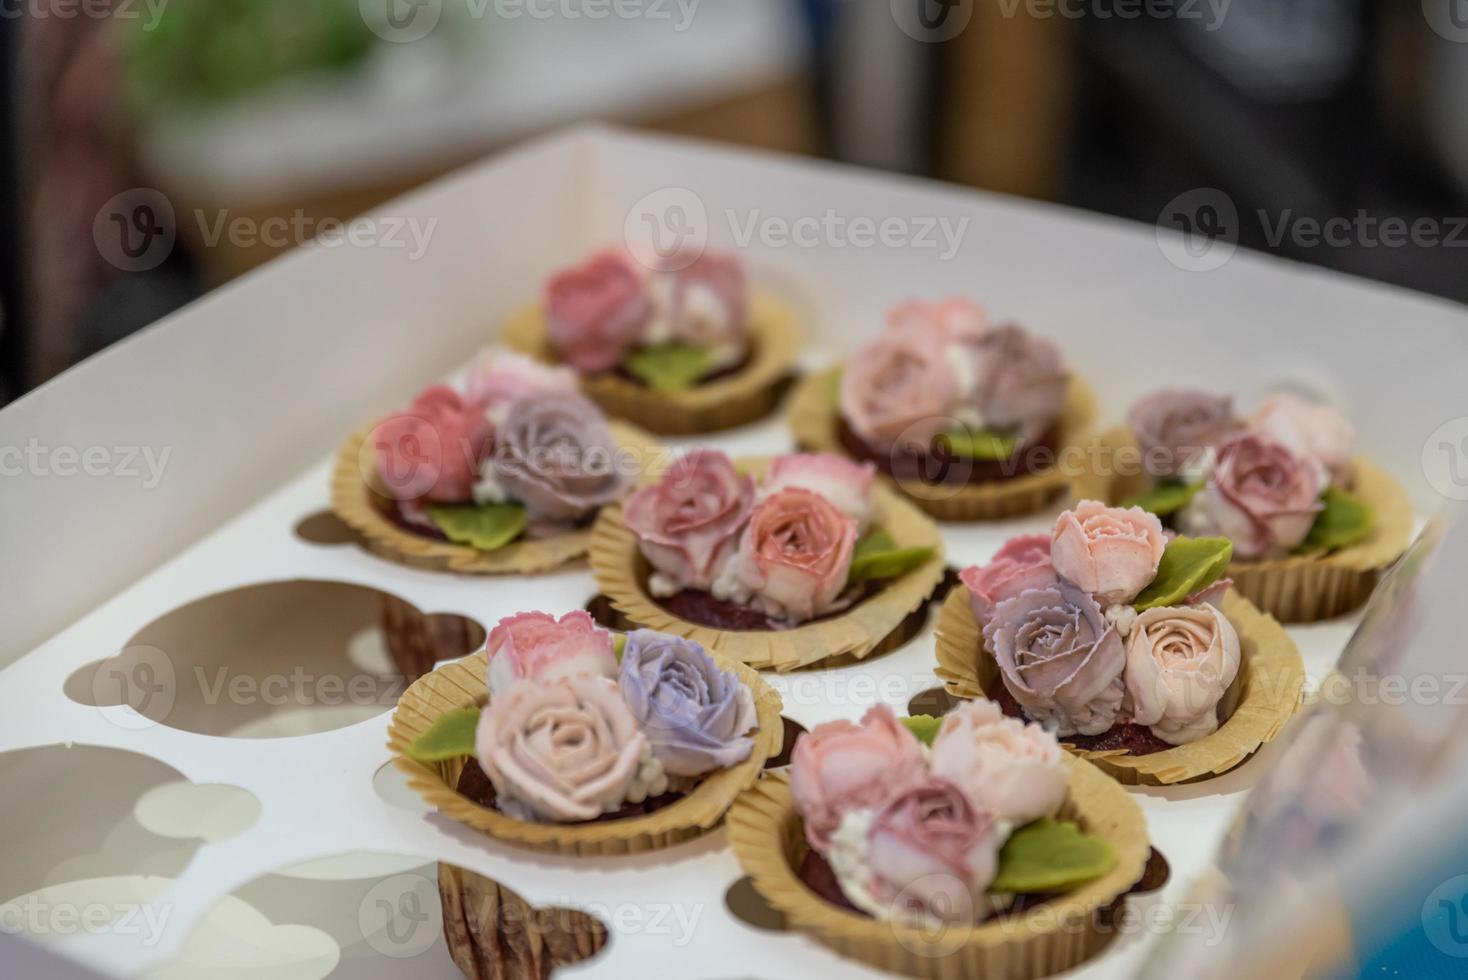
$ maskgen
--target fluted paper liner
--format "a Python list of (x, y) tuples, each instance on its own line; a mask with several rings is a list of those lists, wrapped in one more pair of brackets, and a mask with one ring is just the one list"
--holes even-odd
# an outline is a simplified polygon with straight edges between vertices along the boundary
[(799, 879), (797, 870), (808, 848), (799, 815), (794, 808), (786, 774), (769, 774), (740, 796), (727, 818), (729, 839), (743, 869), (768, 904), (782, 914), (788, 927), (807, 932), (840, 954), (884, 970), (940, 980), (980, 977), (1013, 980), (1051, 975), (1082, 964), (1108, 944), (1117, 930), (1109, 919), (1109, 910), (1143, 875), (1150, 851), (1144, 815), (1129, 794), (1094, 766), (1068, 756), (1069, 794), (1058, 818), (1075, 821), (1084, 832), (1105, 839), (1115, 849), (1117, 864), (1105, 875), (1031, 909), (968, 927), (950, 925), (947, 932), (865, 917), (828, 903)]
[[(1260, 608), (1285, 623), (1305, 623), (1340, 616), (1366, 603), (1382, 573), (1404, 553), (1412, 538), (1413, 507), (1402, 488), (1389, 475), (1363, 456), (1353, 459), (1354, 482), (1349, 491), (1372, 508), (1373, 527), (1363, 539), (1342, 549), (1257, 561), (1232, 561), (1227, 572), (1237, 590)], [(1116, 504), (1146, 491), (1148, 480), (1141, 470), (1139, 452), (1130, 432), (1118, 427), (1097, 437), (1087, 457), (1090, 473), (1084, 476), (1077, 495)]]
[[(592, 529), (591, 565), (599, 587), (620, 614), (634, 625), (694, 639), (708, 650), (756, 668), (786, 672), (830, 658), (862, 659), (885, 649), (890, 636), (930, 599), (944, 576), (943, 542), (936, 526), (916, 508), (879, 483), (873, 483), (874, 527), (884, 529), (900, 548), (931, 547), (934, 553), (922, 565), (885, 584), (877, 593), (836, 616), (784, 630), (724, 630), (683, 619), (663, 607), (647, 589), (649, 566), (640, 552), (635, 534), (624, 524), (622, 505), (604, 507)], [(769, 463), (769, 458), (735, 459), (736, 470), (760, 477)]]
[(491, 879), (448, 863), (438, 864), (438, 884), (443, 916), (445, 942), (452, 958), (465, 977), (475, 980), (545, 980), (559, 967), (581, 962), (595, 955), (606, 945), (609, 930), (599, 919), (579, 910), (561, 907), (543, 908), (531, 905), (512, 890)]
[[(364, 477), (364, 468), (370, 465), (371, 456), (364, 457), (365, 443), (376, 425), (358, 431), (340, 448), (331, 480), (331, 502), (334, 513), (362, 536), (368, 549), (386, 558), (415, 567), (478, 574), (530, 574), (550, 571), (587, 554), (592, 534), (588, 527), (545, 538), (519, 540), (494, 551), (482, 551), (466, 545), (424, 537), (402, 528), (383, 512), (389, 501), (373, 490)], [(625, 451), (637, 454), (647, 469), (657, 469), (664, 450), (653, 436), (627, 423), (612, 420), (608, 423), (616, 443)]]
[[(682, 391), (657, 391), (614, 373), (581, 378), (581, 390), (613, 417), (627, 419), (655, 433), (666, 435), (695, 435), (728, 429), (755, 421), (774, 411), (782, 395), (785, 381), (792, 375), (802, 342), (802, 332), (794, 312), (782, 301), (769, 294), (755, 292), (750, 301), (750, 358), (738, 371)], [(509, 347), (549, 364), (559, 362), (548, 340), (543, 306), (538, 305), (519, 310), (504, 323), (501, 340)]]
[[(879, 476), (915, 501), (927, 513), (940, 520), (961, 522), (1005, 519), (1038, 512), (1072, 484), (1072, 471), (1080, 470), (1090, 441), (1089, 428), (1096, 414), (1094, 396), (1084, 382), (1073, 376), (1068, 388), (1067, 401), (1059, 423), (1055, 465), (1037, 472), (968, 486), (926, 483), (918, 480), (900, 480), (884, 475)], [(841, 440), (839, 407), (833, 393), (841, 367), (805, 376), (795, 387), (788, 412), (788, 423), (798, 446), (807, 451), (821, 451), (849, 455)]]
[(683, 798), (644, 816), (576, 824), (543, 823), (517, 820), (457, 793), (456, 784), (465, 765), (478, 762), (463, 757), (438, 763), (422, 763), (407, 756), (407, 747), (447, 711), (483, 705), (488, 699), (485, 652), (441, 667), (412, 684), (400, 699), (390, 724), (388, 745), (398, 769), (406, 774), (408, 785), (440, 813), (501, 840), (544, 851), (568, 855), (617, 855), (642, 853), (696, 837), (717, 824), (740, 791), (754, 782), (766, 761), (780, 752), (783, 740), (782, 705), (780, 697), (750, 668), (716, 658), (721, 668), (735, 670), (751, 692), (756, 706), (757, 724), (750, 756), (738, 765), (711, 773)]
[[(1298, 649), (1278, 622), (1231, 589), (1224, 597), (1221, 609), (1240, 637), (1241, 661), (1237, 677), (1224, 696), (1224, 704), (1234, 703), (1232, 712), (1214, 733), (1182, 746), (1143, 755), (1133, 755), (1122, 749), (1091, 751), (1061, 742), (1069, 752), (1092, 763), (1122, 783), (1133, 785), (1166, 785), (1209, 778), (1238, 766), (1261, 746), (1275, 738), (1300, 706), (1305, 675)], [(975, 617), (965, 585), (953, 587), (943, 604), (936, 629), (937, 674), (951, 695), (967, 699), (987, 697), (1003, 683), (994, 657), (983, 647), (981, 627)]]

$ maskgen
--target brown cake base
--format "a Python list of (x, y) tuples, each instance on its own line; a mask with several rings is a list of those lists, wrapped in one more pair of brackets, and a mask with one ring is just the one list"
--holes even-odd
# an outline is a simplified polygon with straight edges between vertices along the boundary
[(1046, 470), (1055, 465), (1060, 433), (1058, 426), (1053, 426), (1039, 438), (1019, 446), (1013, 455), (1003, 460), (976, 460), (946, 452), (936, 440), (926, 453), (912, 452), (908, 447), (888, 449), (872, 445), (855, 433), (843, 419), (838, 424), (838, 436), (844, 450), (854, 458), (873, 463), (881, 473), (900, 481), (911, 481), (931, 485), (970, 486), (1004, 481)]
[[(1149, 727), (1130, 723), (1117, 724), (1104, 733), (1092, 736), (1075, 734), (1062, 737), (1060, 741), (1086, 751), (1105, 751), (1121, 749), (1134, 756), (1143, 756), (1175, 748), (1152, 733)], [(1032, 720), (1025, 715), (1022, 707), (1002, 684), (997, 684), (992, 696), (1005, 715), (1026, 721)]]
[[(481, 767), (476, 763), (472, 762), (465, 766), (456, 785), (456, 791), (475, 803), (498, 810), (496, 791)], [(636, 803), (627, 803), (617, 810), (602, 815), (590, 821), (581, 821), (576, 823), (604, 822), (645, 815), (670, 805), (683, 798), (684, 794), (671, 792)]]

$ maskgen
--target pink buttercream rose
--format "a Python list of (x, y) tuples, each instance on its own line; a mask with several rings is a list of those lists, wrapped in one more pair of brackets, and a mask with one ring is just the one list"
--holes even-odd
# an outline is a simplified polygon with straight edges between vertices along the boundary
[(1067, 795), (1068, 771), (1057, 738), (1036, 724), (1005, 717), (996, 702), (977, 700), (965, 702), (946, 716), (932, 745), (930, 771), (960, 787), (976, 806), (1015, 826), (1056, 814)]
[(1217, 705), (1236, 676), (1240, 665), (1240, 641), (1232, 624), (1216, 607), (1207, 604), (1194, 607), (1159, 607), (1142, 611), (1134, 622), (1127, 638), (1126, 684), (1133, 708), (1133, 722), (1149, 726), (1157, 737), (1172, 744), (1185, 744), (1212, 733), (1218, 728)]
[(596, 626), (588, 613), (578, 609), (559, 618), (542, 612), (526, 612), (502, 619), (489, 635), (487, 645), (487, 684), (492, 695), (501, 693), (517, 680), (549, 681), (579, 675), (614, 677), (618, 671), (610, 633)]
[(594, 255), (582, 264), (557, 273), (548, 281), (545, 291), (545, 306), (548, 338), (561, 359), (583, 373), (606, 371), (616, 366), (630, 347), (638, 341), (651, 314), (651, 305), (645, 294), (642, 274), (632, 260), (620, 250), (606, 250)]
[(1019, 535), (1006, 542), (987, 565), (967, 567), (960, 574), (960, 579), (969, 590), (971, 604), (978, 622), (982, 624), (990, 619), (997, 604), (1028, 589), (1045, 588), (1056, 583), (1058, 579), (1051, 561), (1051, 538), (1047, 534)]
[(966, 401), (973, 405), (985, 426), (998, 429), (1017, 429), (1022, 439), (1040, 438), (1064, 411), (1070, 378), (1056, 346), (1050, 341), (1032, 335), (1013, 324), (997, 326), (987, 331), (976, 345), (979, 374)]
[(997, 875), (999, 849), (993, 816), (974, 805), (969, 797), (949, 781), (930, 777), (896, 795), (873, 818), (867, 837), (865, 868), (869, 876), (865, 887), (878, 907), (869, 911), (901, 918), (928, 916), (946, 921), (972, 923), (985, 910), (984, 893)]
[(809, 621), (829, 609), (845, 587), (857, 537), (857, 522), (840, 511), (832, 502), (812, 491), (791, 487), (767, 495), (754, 509), (733, 569), (765, 614), (793, 622)]
[(778, 456), (772, 460), (764, 480), (766, 494), (790, 487), (802, 488), (820, 494), (858, 523), (858, 531), (864, 530), (872, 518), (872, 490), (876, 469), (872, 463), (856, 463), (844, 457), (829, 453), (807, 453)]
[(803, 818), (806, 836), (812, 847), (824, 853), (831, 836), (848, 810), (880, 807), (902, 789), (923, 779), (925, 763), (921, 742), (899, 722), (889, 707), (880, 705), (867, 710), (859, 725), (846, 720), (824, 722), (798, 738), (792, 754), (790, 788), (797, 810)]
[(888, 324), (891, 329), (900, 331), (913, 327), (923, 329), (935, 325), (950, 342), (968, 342), (980, 340), (988, 328), (987, 312), (982, 305), (963, 297), (949, 297), (935, 302), (908, 300), (892, 308), (888, 314)]
[(1095, 594), (1101, 605), (1130, 602), (1154, 579), (1166, 542), (1159, 518), (1137, 507), (1123, 508), (1108, 507), (1098, 501), (1086, 500), (1059, 515), (1052, 529), (1051, 559), (1057, 574), (1082, 590)]
[(454, 503), (471, 500), (481, 461), (493, 444), (493, 427), (479, 407), (462, 399), (453, 389), (440, 385), (428, 388), (416, 398), (407, 412), (395, 414), (378, 425), (372, 434), (379, 480), (390, 496), (397, 500)]
[(697, 450), (677, 460), (658, 481), (635, 492), (623, 509), (626, 525), (637, 537), (641, 552), (666, 581), (668, 593), (687, 588), (708, 590), (738, 546), (740, 534), (754, 506), (754, 485), (751, 477), (738, 474), (728, 456), (716, 450)]
[(1278, 394), (1265, 400), (1251, 420), (1251, 428), (1258, 434), (1289, 449), (1298, 456), (1314, 458), (1325, 468), (1332, 482), (1349, 486), (1352, 466), (1352, 451), (1355, 435), (1353, 424), (1340, 412), (1330, 405), (1310, 401), (1291, 394)]
[(1284, 556), (1304, 541), (1321, 507), (1322, 469), (1314, 459), (1298, 456), (1282, 445), (1248, 434), (1227, 442), (1218, 449), (1217, 457), (1204, 488), (1183, 513), (1182, 524), (1192, 533), (1218, 533), (1232, 540), (1234, 556), (1244, 559)]
[(578, 381), (575, 372), (568, 367), (547, 365), (523, 354), (507, 351), (492, 351), (481, 357), (470, 372), (467, 385), (468, 399), (482, 407), (495, 424), (502, 424), (511, 404), (520, 397), (547, 392), (574, 395), (578, 390)]
[(841, 414), (852, 430), (864, 441), (886, 446), (900, 439), (924, 446), (953, 422), (947, 417), (957, 392), (956, 369), (945, 354), (946, 336), (935, 324), (914, 324), (901, 330), (889, 330), (864, 346), (848, 360), (842, 373), (839, 397)]

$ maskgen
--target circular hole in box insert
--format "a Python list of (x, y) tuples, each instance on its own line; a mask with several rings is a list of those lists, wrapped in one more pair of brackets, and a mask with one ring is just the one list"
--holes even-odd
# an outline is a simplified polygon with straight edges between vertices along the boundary
[(774, 769), (790, 765), (796, 740), (807, 732), (806, 728), (799, 723), (787, 717), (782, 715), (781, 719), (783, 726), (783, 740), (780, 753), (767, 760), (764, 769)]
[(779, 911), (770, 906), (754, 885), (751, 877), (745, 876), (736, 881), (726, 892), (725, 903), (730, 912), (739, 920), (757, 929), (765, 931), (779, 931), (784, 929), (784, 917)]
[[(0, 753), (0, 825), (20, 846), (10, 847), (0, 865), (0, 902), (12, 909), (4, 918), (38, 940), (63, 941), (78, 934), (77, 929), (48, 928), (48, 919), (31, 916), (29, 910), (94, 907), (121, 911), (150, 902), (182, 872), (202, 845), (240, 827), (242, 810), (258, 813), (259, 804), (252, 795), (236, 787), (194, 786), (173, 768), (153, 758), (125, 750), (85, 745), (55, 745)], [(156, 817), (170, 808), (161, 805), (168, 794), (202, 790), (217, 801), (228, 795), (235, 817), (227, 821), (194, 819), (194, 829), (180, 816), (161, 833)], [(139, 919), (139, 927), (162, 926), (155, 921)], [(185, 834), (185, 830), (207, 828), (210, 834)]]
[(322, 546), (337, 546), (357, 543), (361, 540), (358, 534), (332, 511), (323, 510), (302, 518), (294, 527), (294, 532), (297, 537), (311, 544)]
[(404, 688), (440, 661), (465, 655), (484, 642), (485, 629), (472, 619), (447, 613), (427, 615), (397, 596), (364, 586), (328, 581), (294, 580), (246, 586), (195, 600), (152, 621), (128, 640), (118, 655), (81, 667), (66, 681), (65, 692), (73, 701), (98, 707), (131, 706), (147, 722), (206, 735), (251, 738), (298, 736), (345, 727), (389, 711)]

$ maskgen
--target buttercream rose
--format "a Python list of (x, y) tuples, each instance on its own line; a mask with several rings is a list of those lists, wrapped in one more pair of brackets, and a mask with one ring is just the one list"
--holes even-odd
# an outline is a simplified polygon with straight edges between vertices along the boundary
[(1238, 635), (1229, 620), (1212, 604), (1194, 607), (1152, 608), (1138, 614), (1127, 639), (1126, 685), (1132, 704), (1133, 722), (1150, 727), (1154, 735), (1171, 744), (1181, 745), (1213, 733), (1218, 727), (1217, 704), (1236, 676), (1241, 662)]
[(372, 430), (377, 472), (382, 485), (394, 499), (457, 503), (471, 499), (481, 460), (492, 445), (493, 428), (481, 409), (463, 400), (455, 390), (438, 384), (419, 394), (408, 411), (390, 416)]
[(965, 297), (949, 297), (935, 302), (908, 300), (892, 308), (888, 314), (888, 324), (891, 329), (900, 331), (913, 327), (923, 329), (935, 325), (950, 342), (977, 342), (989, 328), (986, 308)]
[(832, 453), (805, 453), (779, 456), (772, 460), (764, 480), (764, 491), (770, 493), (789, 487), (801, 488), (820, 494), (857, 523), (859, 532), (865, 529), (872, 517), (872, 490), (876, 469), (872, 463), (857, 463)]
[(1191, 533), (1219, 534), (1232, 540), (1234, 556), (1244, 559), (1285, 556), (1304, 540), (1322, 506), (1318, 499), (1323, 489), (1320, 466), (1312, 459), (1298, 456), (1283, 446), (1248, 433), (1222, 445), (1204, 488), (1186, 509), (1179, 523)]
[(966, 399), (976, 410), (984, 426), (997, 429), (1016, 428), (1024, 439), (1040, 438), (1062, 413), (1066, 401), (1069, 377), (1056, 346), (1048, 340), (1036, 337), (1014, 324), (991, 328), (977, 342), (978, 381)]
[(1061, 513), (1052, 528), (1051, 560), (1058, 575), (1083, 590), (1094, 594), (1103, 605), (1131, 602), (1154, 578), (1167, 541), (1161, 523), (1156, 516), (1137, 507), (1113, 508), (1093, 500), (1083, 500), (1071, 510)]
[(982, 624), (991, 619), (996, 604), (1033, 588), (1044, 588), (1056, 584), (1058, 579), (1051, 561), (1051, 539), (1047, 534), (1019, 535), (1006, 542), (987, 565), (967, 567), (960, 574), (960, 579), (969, 591), (971, 604), (978, 622)]
[(494, 478), (512, 498), (524, 503), (533, 516), (553, 521), (575, 521), (592, 510), (621, 497), (629, 481), (618, 469), (618, 447), (599, 408), (582, 396), (544, 393), (517, 399), (497, 435), (493, 466)]
[(822, 495), (803, 489), (785, 488), (767, 496), (754, 508), (740, 548), (725, 574), (715, 584), (715, 594), (736, 601), (752, 603), (768, 616), (794, 622), (811, 620), (831, 608), (845, 587), (857, 537), (857, 524)]
[(578, 610), (566, 614), (559, 619), (542, 612), (526, 612), (502, 619), (489, 635), (487, 645), (487, 685), (492, 695), (499, 695), (520, 679), (544, 682), (577, 675), (615, 677), (617, 670), (611, 634), (597, 627), (588, 613)]
[(752, 695), (735, 673), (720, 669), (699, 644), (686, 639), (648, 630), (637, 630), (628, 634), (619, 673), (621, 691), (634, 717), (640, 723), (656, 757), (669, 775), (691, 777), (738, 764), (748, 757), (754, 744), (747, 734), (754, 726), (756, 715)]
[(672, 271), (655, 271), (649, 276), (647, 284), (653, 311), (643, 336), (644, 342), (651, 344), (674, 341), (707, 348), (714, 353), (714, 368), (726, 367), (743, 359), (747, 346), (748, 324), (748, 282), (742, 262), (734, 255), (705, 251), (690, 264)]
[(678, 459), (656, 483), (642, 488), (629, 498), (623, 511), (626, 524), (638, 538), (640, 550), (656, 570), (655, 593), (672, 594), (685, 588), (708, 589), (739, 545), (739, 534), (750, 516), (754, 501), (753, 479), (737, 473), (727, 454), (713, 450), (698, 450)]
[(1037, 725), (1005, 717), (996, 702), (977, 700), (964, 703), (945, 716), (933, 744), (930, 763), (931, 771), (962, 789), (976, 807), (1015, 827), (1056, 814), (1067, 795), (1068, 775), (1062, 751), (1055, 737)]
[(643, 278), (637, 267), (627, 255), (617, 250), (606, 250), (590, 257), (582, 264), (556, 274), (548, 281), (545, 291), (545, 307), (548, 338), (562, 360), (584, 373), (606, 371), (617, 365), (629, 348), (639, 340), (651, 314), (651, 306), (644, 292)]
[(1354, 426), (1342, 413), (1330, 405), (1308, 401), (1290, 394), (1278, 394), (1265, 400), (1251, 420), (1251, 427), (1256, 433), (1289, 449), (1298, 456), (1315, 458), (1325, 468), (1333, 483), (1349, 485), (1352, 465), (1352, 449), (1355, 437)]
[(955, 369), (945, 354), (946, 338), (941, 329), (931, 324), (916, 324), (901, 331), (886, 331), (854, 354), (846, 363), (841, 379), (839, 398), (841, 414), (852, 430), (868, 443), (887, 446), (900, 438), (924, 446), (952, 422), (946, 417), (958, 388)]
[(1126, 652), (1116, 627), (1108, 623), (1097, 601), (1089, 594), (1064, 582), (1048, 588), (1029, 590), (998, 604), (993, 617), (984, 627), (984, 641), (996, 660), (1005, 686), (1031, 718), (1062, 736), (1073, 734), (1098, 735), (1113, 726), (1124, 695), (1122, 676), (1126, 666)]
[(481, 716), (476, 735), (476, 756), (495, 789), (499, 809), (516, 818), (559, 822), (584, 821), (666, 791), (667, 779), (615, 684), (603, 678), (581, 676), (548, 683), (514, 684), (502, 697), (493, 697)]
[(1136, 401), (1127, 412), (1127, 423), (1140, 449), (1144, 471), (1156, 477), (1172, 477), (1181, 475), (1206, 456), (1207, 451), (1237, 434), (1243, 426), (1234, 414), (1232, 398), (1215, 396), (1200, 391), (1162, 390)]
[(822, 723), (797, 739), (792, 755), (790, 786), (795, 805), (803, 818), (806, 836), (813, 847), (824, 852), (845, 811), (877, 808), (902, 789), (924, 778), (925, 763), (922, 745), (885, 704), (869, 708), (858, 725), (844, 719)]
[(868, 912), (880, 918), (932, 917), (940, 920), (972, 923), (985, 911), (984, 893), (997, 874), (998, 844), (993, 816), (977, 808), (960, 789), (944, 779), (928, 777), (898, 793), (868, 820), (848, 815), (837, 835), (832, 857), (845, 893)]
[(578, 391), (577, 376), (570, 368), (543, 364), (525, 355), (514, 352), (494, 351), (482, 356), (470, 373), (467, 386), (469, 400), (481, 406), (495, 425), (502, 425), (512, 403), (519, 398), (534, 394), (551, 392), (572, 395)]

